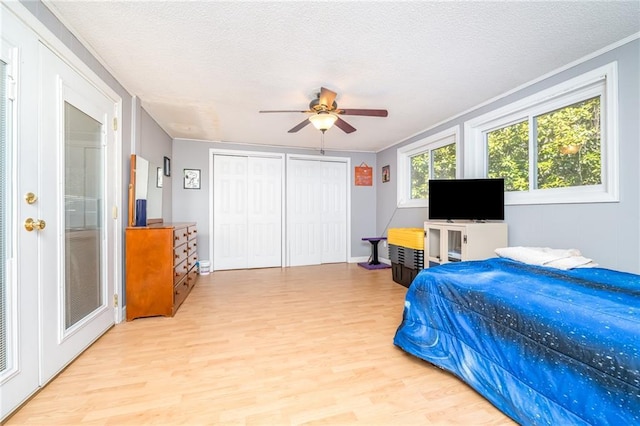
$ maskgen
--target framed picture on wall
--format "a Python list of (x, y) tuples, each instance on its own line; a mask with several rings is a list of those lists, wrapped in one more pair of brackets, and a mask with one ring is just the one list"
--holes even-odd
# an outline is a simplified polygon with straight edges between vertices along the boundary
[(171, 176), (171, 162), (169, 158), (168, 157), (164, 157), (164, 175), (168, 177)]
[(201, 169), (184, 169), (184, 189), (200, 189), (200, 179)]
[(385, 183), (390, 181), (390, 166), (388, 165), (382, 167), (382, 182)]
[(157, 167), (157, 171), (156, 186), (158, 188), (162, 188), (163, 186), (163, 168), (159, 167)]

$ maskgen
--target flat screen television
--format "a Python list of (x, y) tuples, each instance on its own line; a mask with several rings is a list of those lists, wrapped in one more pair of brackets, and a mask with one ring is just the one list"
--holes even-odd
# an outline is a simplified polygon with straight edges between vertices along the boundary
[(430, 220), (470, 220), (474, 221), (497, 220), (504, 220), (504, 179), (484, 178), (486, 179), (466, 179), (428, 180), (428, 214)]

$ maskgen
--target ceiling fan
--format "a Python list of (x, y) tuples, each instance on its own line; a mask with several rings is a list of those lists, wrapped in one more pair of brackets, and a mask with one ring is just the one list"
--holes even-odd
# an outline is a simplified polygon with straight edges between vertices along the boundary
[(337, 94), (331, 90), (321, 87), (320, 91), (315, 99), (310, 102), (308, 110), (263, 110), (258, 112), (263, 113), (286, 113), (295, 112), (312, 114), (309, 117), (288, 131), (288, 133), (296, 133), (310, 123), (323, 133), (335, 124), (335, 125), (346, 133), (351, 133), (357, 130), (338, 116), (343, 115), (369, 116), (378, 117), (387, 117), (388, 113), (385, 109), (339, 109), (335, 99)]

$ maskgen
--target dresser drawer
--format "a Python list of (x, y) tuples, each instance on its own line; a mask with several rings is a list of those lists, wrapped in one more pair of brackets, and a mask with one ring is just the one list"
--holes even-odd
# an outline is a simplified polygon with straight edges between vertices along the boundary
[(187, 229), (188, 240), (195, 240), (197, 236), (197, 227), (195, 226), (189, 226)]
[(194, 238), (194, 240), (190, 240), (187, 244), (188, 248), (187, 247), (188, 253), (190, 255), (197, 252), (197, 242)]
[(196, 254), (195, 252), (188, 255), (186, 265), (187, 271), (188, 271), (194, 268), (196, 265), (198, 259), (197, 257), (197, 252)]
[(185, 277), (189, 270), (188, 263), (186, 259), (179, 264), (175, 266), (174, 271), (174, 283), (177, 283)]
[(191, 269), (193, 270), (190, 270), (185, 281), (190, 289), (194, 286), (198, 277), (198, 274), (196, 269)]
[(183, 277), (185, 278), (177, 283), (174, 287), (174, 299), (173, 314), (186, 298), (189, 293), (192, 286), (190, 286), (188, 280), (187, 282), (187, 277)]
[(186, 243), (188, 240), (187, 226), (183, 228), (176, 228), (174, 231), (174, 247), (176, 247)]
[(174, 266), (178, 265), (186, 259), (189, 253), (188, 245), (187, 244), (183, 244), (174, 248)]

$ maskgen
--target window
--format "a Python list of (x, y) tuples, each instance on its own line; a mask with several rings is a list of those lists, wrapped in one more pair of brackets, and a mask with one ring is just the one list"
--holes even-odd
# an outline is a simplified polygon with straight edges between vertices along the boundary
[(505, 179), (505, 204), (569, 203), (574, 202), (605, 202), (618, 200), (617, 153), (617, 93), (616, 64), (612, 63), (465, 123), (465, 176), (501, 177)]
[(427, 207), (428, 183), (429, 179), (456, 179), (458, 167), (457, 144), (459, 131), (459, 127), (454, 127), (398, 149), (397, 153), (398, 159), (398, 207)]

